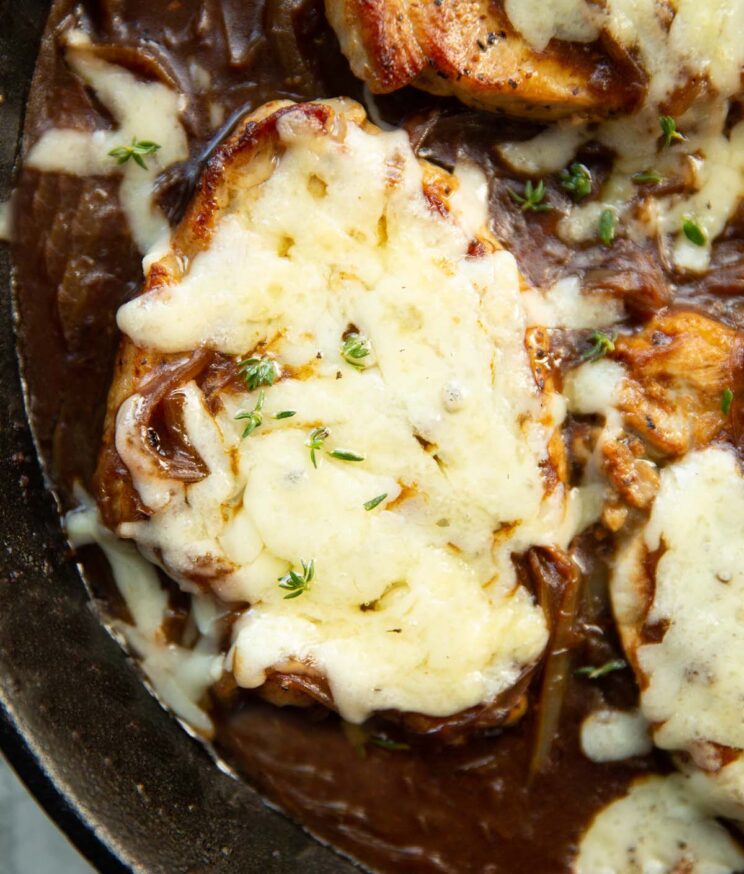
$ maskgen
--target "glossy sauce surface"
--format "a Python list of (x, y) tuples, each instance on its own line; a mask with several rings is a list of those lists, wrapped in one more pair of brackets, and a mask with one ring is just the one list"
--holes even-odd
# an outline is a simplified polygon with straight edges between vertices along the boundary
[[(429, 872), (565, 872), (593, 815), (640, 773), (669, 769), (660, 754), (615, 764), (594, 765), (579, 751), (578, 732), (584, 715), (603, 704), (631, 707), (638, 693), (627, 669), (597, 682), (571, 677), (549, 765), (531, 776), (540, 680), (531, 685), (529, 715), (513, 728), (454, 745), (394, 735), (406, 748), (382, 748), (374, 743), (375, 726), (363, 741), (322, 710), (277, 709), (244, 695), (216, 695), (217, 748), (269, 798), (323, 839), (377, 870)], [(25, 133), (26, 150), (50, 126), (92, 129), (111, 124), (106, 112), (66, 67), (55, 36), (75, 18), (96, 43), (109, 45), (107, 59), (175, 86), (189, 97), (184, 119), (190, 140), (191, 160), (163, 174), (158, 199), (175, 221), (189, 197), (202, 160), (233, 115), (277, 98), (303, 99), (338, 95), (363, 96), (326, 24), (319, 0), (252, 2), (236, 0), (180, 0), (164, 5), (135, 0), (91, 0), (79, 5), (60, 0), (54, 6), (29, 103)], [(110, 177), (72, 177), (23, 169), (15, 198), (15, 259), (21, 352), (30, 392), (33, 424), (44, 462), (65, 506), (72, 505), (72, 484), (77, 477), (90, 487), (117, 341), (115, 310), (138, 290), (142, 265), (116, 198), (118, 181)], [(651, 249), (624, 243), (609, 251), (599, 245), (572, 250), (554, 236), (556, 214), (524, 215), (508, 197), (509, 176), (497, 160), (492, 146), (501, 140), (532, 136), (537, 127), (470, 111), (455, 103), (409, 90), (377, 101), (385, 120), (406, 126), (420, 155), (449, 167), (465, 156), (477, 161), (489, 175), (494, 232), (515, 255), (526, 278), (544, 286), (567, 272), (591, 278), (592, 272), (610, 268), (638, 292), (627, 298), (631, 319), (639, 320), (674, 296), (688, 300), (739, 326), (744, 282), (744, 246), (736, 220), (715, 248), (712, 269), (694, 288), (667, 275)], [(619, 654), (605, 591), (605, 552), (599, 534), (576, 545), (589, 569), (583, 589), (581, 619), (573, 643), (573, 664), (599, 664)], [(95, 588), (110, 598), (113, 612), (120, 608), (100, 563), (92, 558), (88, 568)], [(600, 180), (608, 164), (606, 155), (589, 150), (582, 157)], [(566, 196), (554, 183), (548, 183), (550, 198), (558, 207)]]

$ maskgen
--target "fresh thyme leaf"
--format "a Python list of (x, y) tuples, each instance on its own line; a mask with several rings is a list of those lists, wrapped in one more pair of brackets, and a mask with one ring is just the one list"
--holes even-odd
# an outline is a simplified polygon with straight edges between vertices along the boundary
[(543, 202), (545, 195), (545, 187), (542, 179), (534, 187), (532, 180), (528, 180), (525, 186), (523, 196), (508, 186), (507, 191), (512, 199), (517, 203), (521, 205), (521, 212), (531, 211), (540, 212), (552, 209), (550, 204)]
[(707, 240), (707, 236), (705, 232), (695, 220), (688, 216), (683, 219), (682, 226), (683, 233), (687, 239), (695, 245), (700, 246), (704, 246)]
[(576, 162), (570, 165), (568, 169), (562, 170), (559, 175), (560, 186), (570, 193), (575, 202), (579, 202), (591, 193), (592, 189), (592, 178), (590, 170), (583, 164)]
[(369, 339), (358, 333), (354, 332), (347, 335), (341, 347), (341, 354), (346, 362), (359, 369), (363, 369), (365, 365), (362, 359), (366, 358), (371, 353), (371, 345)]
[(278, 578), (279, 587), (289, 592), (284, 597), (284, 599), (293, 599), (298, 597), (310, 589), (315, 573), (314, 558), (307, 562), (301, 559), (302, 574), (300, 574), (293, 569), (288, 572), (285, 576)]
[(599, 228), (599, 238), (605, 245), (610, 246), (614, 240), (615, 236), (616, 217), (615, 213), (612, 209), (608, 208), (603, 210), (600, 216), (598, 230)]
[(131, 158), (143, 169), (147, 169), (144, 156), (153, 154), (162, 147), (158, 144), (150, 141), (138, 141), (135, 136), (130, 145), (124, 145), (111, 149), (107, 154), (116, 159), (117, 164), (121, 165), (126, 163)]
[(370, 743), (383, 749), (393, 751), (397, 751), (410, 750), (410, 745), (409, 744), (392, 740), (379, 736), (373, 736), (369, 738), (369, 743)]
[(296, 411), (292, 410), (285, 410), (280, 412), (279, 412), (274, 415), (274, 419), (280, 420), (292, 417), (296, 415)]
[(254, 390), (263, 385), (273, 385), (278, 375), (278, 367), (275, 361), (266, 357), (254, 357), (238, 362), (238, 371), (242, 376), (249, 390)]
[(684, 135), (677, 130), (674, 118), (670, 116), (659, 116), (659, 122), (663, 137), (663, 148), (669, 148), (674, 141), (681, 141), (686, 139)]
[(265, 397), (263, 388), (261, 389), (258, 396), (257, 402), (253, 410), (249, 411), (242, 411), (235, 416), (235, 420), (247, 420), (246, 426), (241, 436), (243, 438), (247, 437), (262, 424), (263, 418), (262, 411)]
[(733, 391), (727, 387), (723, 392), (721, 398), (721, 409), (723, 414), (727, 416), (729, 414), (734, 395)]
[(660, 174), (652, 170), (641, 172), (633, 174), (632, 181), (636, 184), (657, 184), (661, 182), (663, 178)]
[(607, 662), (600, 666), (583, 666), (575, 670), (576, 675), (586, 676), (590, 680), (598, 679), (612, 672), (623, 669), (627, 667), (627, 662), (623, 659), (615, 659)]
[(383, 493), (364, 503), (363, 506), (366, 511), (370, 511), (374, 509), (387, 498), (387, 493)]
[(311, 432), (304, 444), (310, 448), (310, 456), (313, 466), (317, 469), (317, 461), (316, 452), (322, 449), (324, 442), (330, 435), (329, 429), (325, 427), (318, 427)]
[(581, 357), (581, 361), (596, 361), (615, 350), (615, 342), (617, 335), (614, 333), (610, 335), (602, 331), (594, 331), (588, 340), (592, 344), (590, 348), (583, 353)]
[(328, 455), (339, 460), (354, 462), (364, 461), (365, 457), (350, 450), (340, 449), (333, 449), (328, 452)]

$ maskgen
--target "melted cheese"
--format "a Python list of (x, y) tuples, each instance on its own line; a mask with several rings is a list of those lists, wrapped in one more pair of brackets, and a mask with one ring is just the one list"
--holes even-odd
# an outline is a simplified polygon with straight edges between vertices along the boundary
[(744, 748), (744, 724), (741, 707), (744, 694), (744, 545), (741, 528), (744, 517), (744, 480), (732, 451), (714, 448), (692, 454), (662, 472), (660, 490), (644, 535), (646, 547), (653, 552), (662, 545), (665, 550), (656, 567), (656, 587), (648, 621), (652, 623), (670, 623), (661, 643), (638, 648), (639, 665), (650, 681), (642, 693), (643, 709), (650, 721), (660, 724), (655, 733), (657, 744), (668, 749), (687, 749), (701, 739), (736, 748)]
[(637, 780), (623, 798), (613, 802), (597, 815), (581, 841), (578, 854), (573, 867), (575, 874), (705, 874), (734, 874), (744, 869), (744, 853), (725, 829), (694, 801), (688, 781), (680, 774), (666, 777), (655, 776)]
[(523, 293), (523, 301), (526, 308), (528, 324), (571, 329), (605, 328), (623, 320), (624, 308), (622, 302), (612, 295), (595, 291), (588, 293), (582, 292), (579, 278), (575, 276), (566, 276), (546, 290), (532, 288)]
[(132, 618), (132, 624), (120, 621), (113, 621), (109, 627), (140, 659), (140, 665), (160, 700), (191, 729), (203, 736), (211, 737), (214, 726), (201, 704), (207, 690), (223, 673), (225, 658), (218, 650), (216, 622), (222, 614), (212, 599), (203, 595), (191, 598), (191, 620), (194, 626), (194, 644), (189, 648), (166, 642), (162, 630), (168, 603), (167, 594), (161, 585), (155, 568), (139, 552), (134, 545), (117, 539), (101, 522), (99, 514), (88, 495), (78, 489), (79, 508), (65, 515), (65, 528), (71, 544), (76, 548), (95, 543), (102, 549), (109, 563), (117, 587)]
[(513, 25), (538, 51), (542, 51), (552, 38), (580, 42), (592, 42), (605, 30), (624, 50), (637, 54), (650, 80), (649, 90), (652, 101), (658, 103), (689, 76), (706, 77), (718, 92), (729, 96), (738, 90), (744, 58), (744, 46), (740, 38), (744, 25), (744, 5), (738, 0), (668, 0), (608, 0), (603, 4), (580, 0), (506, 0), (505, 9)]
[(582, 722), (580, 739), (582, 750), (585, 756), (595, 762), (619, 761), (631, 757), (650, 753), (653, 745), (649, 733), (647, 721), (638, 710), (626, 711), (604, 708), (593, 712)]
[[(403, 132), (370, 134), (349, 123), (342, 143), (329, 138), (291, 113), (278, 126), (285, 150), (269, 180), (241, 195), (237, 208), (221, 217), (210, 247), (194, 259), (182, 281), (133, 300), (119, 311), (120, 328), (141, 346), (173, 352), (205, 344), (242, 356), (264, 341), (287, 377), (265, 390), (264, 424), (245, 440), (235, 413), (254, 407), (258, 395), (223, 394), (223, 410), (211, 415), (195, 383), (183, 388), (184, 422), (191, 441), (209, 468), (209, 477), (191, 486), (164, 480), (132, 440), (138, 395), (123, 404), (117, 419), (117, 446), (144, 501), (155, 512), (148, 522), (121, 525), (120, 534), (132, 537), (185, 583), (195, 563), (214, 567), (214, 583), (224, 596), (252, 604), (236, 627), (233, 661), (239, 684), (258, 687), (271, 669), (313, 670), (325, 675), (342, 716), (358, 722), (375, 710), (391, 708), (445, 716), (493, 698), (513, 684), (540, 655), (548, 638), (543, 613), (516, 580), (510, 556), (536, 543), (568, 543), (581, 510), (560, 486), (548, 495), (540, 467), (550, 436), (563, 415), (562, 404), (551, 405), (536, 389), (523, 344), (526, 320), (514, 258), (503, 250), (477, 259), (466, 256), (475, 225), (485, 223), (485, 185), (477, 173), (462, 170), (463, 190), (453, 204), (453, 220), (432, 212), (422, 193), (421, 169)], [(340, 355), (343, 332), (351, 323), (369, 337), (373, 350), (363, 369), (352, 368)], [(365, 456), (361, 463), (340, 462), (321, 450), (315, 469), (305, 441), (319, 423), (331, 429), (324, 449), (345, 448)], [(276, 579), (314, 558), (316, 579), (301, 597), (286, 601)], [(388, 497), (372, 512), (363, 504), (383, 492)], [(296, 409), (295, 417), (276, 421), (275, 412)], [(324, 181), (321, 199), (313, 177)]]
[(659, 643), (640, 643), (634, 654), (646, 680), (641, 693), (641, 709), (653, 727), (654, 742), (660, 747), (689, 754), (688, 764), (707, 803), (717, 811), (744, 820), (744, 764), (740, 755), (744, 745), (744, 723), (741, 716), (744, 693), (744, 640), (742, 604), (744, 597), (744, 546), (741, 535), (741, 521), (744, 517), (744, 479), (731, 449), (713, 447), (693, 453), (662, 471), (660, 489), (643, 533), (632, 539), (618, 557), (612, 583), (613, 606), (620, 623), (634, 626), (643, 621), (644, 562), (646, 551), (663, 550), (655, 571), (655, 587), (647, 621), (667, 627)]
[[(29, 151), (25, 164), (43, 171), (83, 176), (121, 175), (119, 198), (137, 246), (144, 252), (169, 231), (167, 220), (152, 198), (156, 177), (169, 165), (188, 157), (187, 139), (179, 118), (183, 106), (181, 96), (162, 83), (142, 81), (124, 68), (102, 61), (92, 52), (88, 37), (73, 30), (68, 36), (67, 62), (114, 117), (115, 129), (90, 131), (66, 129), (52, 129), (45, 132)], [(160, 150), (145, 157), (146, 169), (130, 160), (120, 165), (109, 153), (113, 148), (131, 144), (135, 140), (159, 143)]]
[[(552, 0), (548, 3), (512, 0), (505, 5), (513, 24), (537, 48), (543, 48), (550, 38), (592, 39), (603, 30), (625, 49), (635, 53), (650, 78), (644, 107), (634, 115), (596, 125), (579, 125), (569, 120), (549, 128), (530, 141), (504, 144), (497, 149), (504, 160), (520, 172), (533, 176), (555, 172), (568, 165), (575, 151), (588, 140), (595, 140), (617, 154), (613, 170), (603, 185), (599, 199), (572, 206), (558, 225), (560, 235), (570, 244), (598, 238), (598, 220), (605, 209), (613, 210), (630, 239), (658, 238), (667, 259), (682, 271), (704, 273), (710, 262), (710, 244), (722, 233), (744, 195), (744, 122), (727, 131), (729, 101), (740, 93), (744, 51), (740, 34), (744, 28), (744, 3), (739, 0), (676, 0), (666, 3), (655, 0), (609, 0), (604, 5), (584, 0)], [(659, 116), (667, 111), (664, 103), (691, 80), (707, 82), (706, 96), (676, 121), (687, 140), (659, 152)], [(686, 190), (660, 196), (651, 193), (639, 207), (634, 201), (638, 191), (630, 177), (652, 169), (666, 178), (686, 180)], [(707, 238), (703, 247), (688, 240), (681, 228), (686, 217), (695, 220)]]

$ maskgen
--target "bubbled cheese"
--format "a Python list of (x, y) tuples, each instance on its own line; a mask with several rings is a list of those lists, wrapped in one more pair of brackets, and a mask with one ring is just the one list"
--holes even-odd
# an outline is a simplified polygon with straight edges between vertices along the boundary
[[(285, 377), (265, 391), (264, 423), (244, 440), (234, 415), (257, 404), (257, 394), (222, 394), (223, 409), (212, 415), (194, 382), (182, 389), (185, 425), (190, 439), (210, 470), (207, 478), (192, 485), (167, 481), (138, 454), (133, 436), (135, 395), (119, 411), (116, 442), (142, 499), (154, 512), (148, 521), (122, 525), (119, 534), (134, 538), (184, 582), (195, 565), (213, 568), (213, 583), (224, 597), (251, 603), (236, 627), (232, 665), (240, 685), (259, 687), (270, 670), (310, 670), (325, 677), (342, 716), (358, 722), (375, 710), (396, 709), (445, 716), (493, 699), (516, 682), (541, 654), (548, 637), (543, 613), (516, 579), (510, 555), (534, 544), (567, 544), (578, 518), (561, 484), (549, 492), (542, 471), (549, 439), (564, 412), (537, 390), (524, 346), (526, 320), (514, 257), (501, 250), (475, 259), (467, 254), (475, 224), (485, 225), (483, 183), (468, 168), (448, 218), (429, 207), (422, 190), (422, 171), (403, 132), (373, 133), (349, 122), (343, 141), (332, 140), (291, 112), (278, 124), (284, 150), (269, 180), (237, 197), (237, 207), (220, 217), (210, 247), (195, 258), (180, 283), (150, 291), (119, 311), (119, 327), (140, 346), (172, 353), (206, 344), (237, 357), (265, 342)], [(352, 324), (370, 339), (372, 353), (357, 370), (341, 356), (342, 334)], [(287, 601), (277, 579), (312, 558), (316, 575), (308, 592)], [(331, 431), (313, 466), (306, 440), (319, 424)], [(364, 456), (363, 462), (344, 462), (327, 454), (340, 447)], [(387, 497), (372, 511), (363, 504), (384, 493)], [(280, 410), (296, 410), (293, 418), (273, 419)]]

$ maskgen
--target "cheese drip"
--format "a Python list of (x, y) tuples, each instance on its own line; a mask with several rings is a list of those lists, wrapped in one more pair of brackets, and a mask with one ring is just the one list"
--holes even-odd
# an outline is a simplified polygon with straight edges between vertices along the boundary
[[(29, 151), (25, 164), (43, 171), (82, 176), (121, 175), (119, 198), (137, 246), (144, 253), (169, 232), (168, 222), (161, 210), (154, 203), (152, 197), (156, 178), (168, 165), (188, 158), (187, 138), (179, 119), (184, 98), (162, 83), (142, 81), (126, 69), (99, 59), (87, 35), (74, 29), (67, 36), (66, 59), (75, 73), (93, 90), (96, 96), (112, 114), (116, 127), (111, 130), (102, 129), (90, 131), (54, 128), (45, 132)], [(146, 157), (144, 168), (131, 159), (120, 165), (109, 153), (114, 148), (130, 145), (134, 140), (155, 142), (160, 148)]]
[[(231, 211), (221, 216), (209, 248), (194, 258), (180, 283), (155, 289), (121, 307), (118, 325), (140, 346), (172, 353), (206, 344), (229, 354), (245, 355), (262, 342), (286, 377), (264, 390), (263, 424), (244, 440), (235, 415), (256, 405), (259, 393), (221, 394), (222, 408), (212, 413), (194, 382), (182, 388), (184, 428), (210, 473), (196, 485), (165, 480), (135, 448), (136, 394), (118, 412), (116, 445), (144, 502), (155, 512), (148, 521), (121, 525), (119, 534), (135, 539), (186, 584), (193, 567), (212, 568), (212, 581), (223, 597), (251, 603), (236, 627), (232, 664), (240, 685), (259, 687), (271, 670), (311, 671), (326, 678), (336, 705), (346, 719), (359, 722), (376, 710), (394, 709), (445, 716), (493, 699), (513, 685), (538, 659), (548, 639), (544, 615), (515, 577), (511, 556), (535, 544), (566, 544), (575, 528), (579, 509), (560, 483), (550, 492), (542, 473), (550, 437), (563, 416), (562, 403), (538, 391), (525, 353), (525, 318), (515, 260), (505, 251), (469, 258), (474, 223), (485, 226), (485, 186), (469, 168), (447, 219), (431, 208), (422, 191), (422, 170), (403, 132), (371, 133), (348, 121), (342, 141), (322, 133), (297, 113), (288, 113), (277, 125), (283, 150), (270, 177), (254, 189), (238, 191)], [(289, 601), (277, 578), (313, 558), (316, 574), (309, 590)], [(350, 324), (370, 340), (371, 351), (358, 368), (345, 361), (340, 348)], [(306, 440), (319, 425), (331, 431), (313, 464)], [(351, 463), (328, 454), (333, 449), (351, 450), (365, 460)], [(371, 511), (364, 504), (381, 494), (386, 497)], [(274, 418), (282, 410), (297, 411), (292, 418)]]

